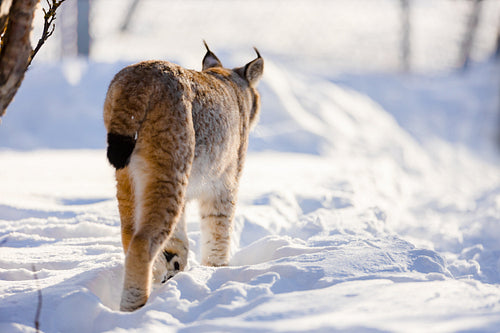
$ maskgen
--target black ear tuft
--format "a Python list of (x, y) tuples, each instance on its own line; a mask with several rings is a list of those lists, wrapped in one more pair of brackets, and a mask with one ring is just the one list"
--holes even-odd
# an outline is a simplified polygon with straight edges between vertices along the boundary
[(133, 137), (112, 133), (108, 133), (107, 139), (108, 145), (107, 153), (107, 157), (112, 166), (113, 166), (117, 169), (121, 169), (126, 167), (130, 161), (130, 157), (135, 147), (136, 139)]
[(205, 46), (207, 50), (207, 52), (204, 57), (202, 63), (202, 70), (205, 70), (209, 68), (218, 67), (223, 67), (222, 64), (215, 54), (210, 50), (206, 42), (204, 41), (203, 41)]
[(256, 52), (258, 57), (246, 65), (244, 69), (244, 75), (247, 80), (251, 86), (256, 86), (258, 82), (261, 78), (263, 74), (264, 66), (264, 61), (260, 54), (258, 50), (254, 47), (255, 52)]

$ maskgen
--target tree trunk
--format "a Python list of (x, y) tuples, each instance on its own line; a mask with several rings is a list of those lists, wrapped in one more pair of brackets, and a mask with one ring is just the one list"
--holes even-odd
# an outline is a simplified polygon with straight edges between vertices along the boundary
[(477, 28), (480, 20), (480, 15), (482, 0), (474, 0), (473, 6), (470, 14), (466, 32), (462, 45), (461, 50), (461, 54), (460, 65), (463, 70), (467, 69), (469, 65), (470, 61), (470, 56), (473, 46)]
[(2, 39), (2, 46), (0, 52), (0, 117), (4, 115), (6, 109), (12, 100), (18, 89), (23, 79), (29, 63), (32, 51), (30, 36), (35, 10), (38, 0), (13, 0), (12, 5), (10, 9), (6, 31)]
[(90, 52), (90, 45), (91, 43), (89, 30), (90, 0), (77, 0), (77, 50), (79, 56), (89, 56)]
[(497, 32), (496, 45), (496, 46), (494, 55), (497, 60), (500, 60), (500, 26)]
[(401, 54), (402, 70), (407, 73), (410, 69), (410, 36), (411, 32), (410, 19), (410, 5), (409, 0), (400, 0), (401, 8), (401, 23), (402, 21), (401, 28), (402, 33), (401, 44)]
[(12, 1), (13, 0), (0, 0), (0, 34), (3, 33), (4, 30), (7, 22), (9, 12), (11, 7)]
[(133, 14), (135, 13), (140, 0), (133, 0), (133, 1), (128, 10), (124, 20), (121, 26), (120, 30), (123, 32), (128, 30), (130, 22), (132, 19)]

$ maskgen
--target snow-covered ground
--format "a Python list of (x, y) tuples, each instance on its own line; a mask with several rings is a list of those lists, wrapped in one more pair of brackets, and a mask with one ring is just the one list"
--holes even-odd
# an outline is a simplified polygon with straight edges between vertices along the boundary
[[(0, 332), (28, 331), (33, 325), (38, 302), (38, 289), (42, 289), (41, 329), (46, 332), (95, 332), (124, 329), (142, 331), (333, 331), (429, 331), (450, 332), (460, 330), (497, 331), (500, 326), (500, 173), (491, 151), (496, 115), (495, 64), (476, 65), (468, 74), (434, 78), (422, 77), (385, 76), (392, 99), (375, 90), (382, 88), (377, 77), (350, 77), (338, 78), (342, 85), (286, 70), (269, 59), (266, 64), (266, 75), (261, 86), (263, 105), (261, 121), (251, 138), (252, 144), (241, 187), (231, 265), (225, 268), (202, 267), (199, 263), (199, 231), (195, 204), (189, 207), (190, 264), (188, 270), (155, 289), (147, 306), (134, 313), (117, 312), (123, 263), (112, 169), (105, 160), (104, 137), (99, 108), (106, 86), (118, 65), (88, 64), (78, 85), (64, 84), (64, 65), (34, 67), (2, 125), (2, 146), (18, 148), (1, 150), (0, 178)], [(34, 100), (27, 97), (33, 91), (58, 87), (57, 99)], [(438, 130), (443, 123), (454, 122), (458, 127), (446, 134)], [(43, 146), (73, 149), (23, 151), (17, 149)], [(37, 104), (43, 110), (49, 110), (53, 104), (54, 114), (35, 113)], [(394, 106), (409, 105), (406, 113)], [(49, 71), (54, 84), (45, 81)], [(100, 149), (74, 150), (87, 146)]]
[[(191, 249), (188, 269), (154, 290), (146, 306), (133, 313), (118, 312), (123, 266), (118, 210), (114, 194), (113, 171), (105, 159), (105, 135), (101, 113), (104, 96), (109, 80), (127, 62), (66, 61), (62, 63), (34, 63), (0, 127), (0, 332), (35, 332), (36, 311), (40, 309), (40, 330), (44, 332), (295, 332), (459, 332), (500, 332), (500, 159), (495, 145), (499, 124), (499, 65), (489, 61), (474, 64), (467, 73), (444, 73), (437, 75), (365, 74), (312, 75), (307, 71), (286, 65), (281, 55), (266, 56), (265, 76), (259, 87), (263, 102), (260, 124), (251, 135), (249, 153), (240, 190), (230, 267), (216, 268), (200, 266), (198, 217), (194, 203), (188, 206), (188, 225)], [(237, 67), (230, 47), (217, 52), (225, 62)], [(191, 57), (179, 63), (190, 67)], [(245, 46), (237, 51), (250, 57)]]

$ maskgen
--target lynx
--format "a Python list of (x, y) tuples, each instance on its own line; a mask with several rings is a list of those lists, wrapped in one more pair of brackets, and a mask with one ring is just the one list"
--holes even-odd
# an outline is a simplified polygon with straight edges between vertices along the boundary
[(116, 171), (118, 208), (120, 214), (122, 242), (125, 255), (124, 283), (120, 306), (121, 311), (132, 311), (141, 307), (147, 302), (153, 282), (164, 282), (187, 266), (188, 242), (184, 213), (186, 202), (194, 199), (198, 201), (201, 218), (201, 264), (212, 266), (228, 265), (231, 234), (239, 182), (247, 150), (249, 132), (258, 119), (261, 99), (255, 87), (263, 74), (264, 61), (256, 48), (257, 58), (242, 67), (231, 69), (224, 68), (218, 58), (205, 43), (206, 53), (202, 62), (202, 71), (188, 70), (167, 61), (145, 61), (122, 69), (111, 81), (104, 104), (104, 121), (107, 132), (107, 158)]

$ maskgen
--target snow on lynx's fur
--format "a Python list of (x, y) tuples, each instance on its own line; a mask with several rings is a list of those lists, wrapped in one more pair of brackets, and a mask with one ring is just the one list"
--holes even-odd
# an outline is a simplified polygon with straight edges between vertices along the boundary
[(120, 307), (122, 311), (132, 311), (144, 305), (149, 297), (152, 281), (163, 282), (187, 266), (188, 244), (184, 214), (186, 200), (198, 199), (201, 218), (201, 231), (202, 265), (221, 266), (228, 264), (230, 241), (239, 181), (245, 158), (250, 128), (257, 122), (261, 99), (255, 87), (262, 76), (264, 63), (257, 50), (257, 58), (244, 66), (227, 70), (205, 44), (207, 50), (201, 72), (187, 69), (166, 61), (145, 61), (125, 68), (116, 75), (110, 84), (104, 104), (104, 121), (108, 137), (107, 157), (116, 170), (118, 208), (120, 213), (123, 249), (126, 255), (124, 283)]

